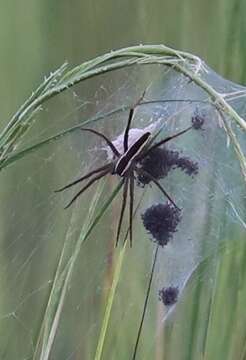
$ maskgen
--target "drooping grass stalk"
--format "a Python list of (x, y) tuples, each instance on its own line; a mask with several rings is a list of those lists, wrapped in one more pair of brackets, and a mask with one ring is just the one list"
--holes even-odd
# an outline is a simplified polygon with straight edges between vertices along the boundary
[[(223, 118), (224, 128), (233, 145), (238, 158), (245, 181), (246, 181), (246, 159), (244, 155), (240, 145), (234, 132), (230, 126), (227, 122), (224, 114), (229, 116), (237, 122), (245, 132), (246, 130), (246, 121), (240, 117), (238, 113), (230, 106), (223, 96), (219, 95), (217, 91), (214, 89), (207, 83), (196, 76), (190, 71), (182, 68), (182, 72), (195, 82), (201, 88), (208, 93), (214, 103), (220, 114), (223, 114)], [(181, 68), (178, 64), (176, 68)]]
[[(36, 113), (42, 109), (42, 103), (35, 107), (35, 100), (51, 89), (64, 71), (68, 65), (65, 63), (53, 73), (51, 73), (49, 77), (45, 79), (31, 95), (21, 106), (13, 116), (7, 123), (7, 124), (1, 132), (0, 139), (0, 153), (2, 158), (6, 153), (6, 147), (8, 147), (8, 153), (10, 148), (16, 144), (17, 140), (19, 140), (31, 126), (34, 120)], [(27, 111), (30, 107), (31, 111)]]
[[(33, 123), (33, 118), (37, 111), (41, 110), (43, 104), (53, 97), (82, 81), (102, 74), (122, 68), (135, 65), (160, 64), (170, 67), (189, 78), (199, 87), (205, 91), (212, 102), (215, 103), (218, 109), (230, 116), (245, 132), (246, 128), (246, 123), (230, 105), (223, 96), (219, 93), (210, 85), (201, 78), (200, 74), (205, 70), (202, 61), (197, 57), (188, 53), (169, 48), (163, 45), (139, 45), (113, 51), (86, 62), (68, 71), (67, 64), (65, 64), (41, 84), (38, 88), (13, 116), (9, 121), (0, 134), (0, 155), (6, 159), (10, 155), (13, 148)], [(237, 153), (245, 179), (246, 177), (246, 161), (242, 151), (238, 142), (235, 144), (235, 135), (231, 129), (232, 134), (229, 134), (233, 145), (238, 149)]]

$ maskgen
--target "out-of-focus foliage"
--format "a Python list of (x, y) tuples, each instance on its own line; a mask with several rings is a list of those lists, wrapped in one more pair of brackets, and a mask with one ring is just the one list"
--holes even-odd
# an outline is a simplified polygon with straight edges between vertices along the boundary
[[(9, 118), (24, 101), (44, 76), (67, 60), (72, 64), (77, 64), (112, 49), (139, 43), (163, 43), (192, 52), (202, 57), (209, 65), (224, 76), (243, 83), (246, 77), (245, 64), (245, 4), (243, 0), (239, 1), (157, 1), (152, 2), (106, 1), (102, 7), (95, 1), (29, 1), (24, 3), (16, 1), (3, 3), (0, 14), (0, 62), (2, 73), (0, 86), (1, 106), (1, 129), (5, 126)], [(99, 144), (79, 135), (71, 139), (64, 139), (43, 149), (28, 161), (20, 162), (14, 167), (1, 173), (1, 243), (0, 348), (0, 357), (7, 359), (26, 359), (36, 347), (39, 326), (42, 321), (54, 275), (64, 243), (72, 248), (79, 234), (77, 222), (83, 223), (88, 213), (88, 202), (91, 206), (89, 215), (93, 216), (100, 191), (104, 191), (102, 201), (108, 188), (100, 188), (93, 201), (89, 194), (76, 210), (76, 218), (69, 219), (62, 209), (66, 198), (54, 201), (53, 190), (77, 174), (94, 159)], [(212, 247), (204, 243), (200, 250), (204, 258), (188, 282), (174, 315), (164, 328), (157, 322), (152, 310), (146, 317), (149, 327), (145, 327), (139, 358), (155, 355), (158, 360), (163, 358), (179, 360), (206, 359), (245, 359), (245, 323), (244, 310), (246, 302), (245, 271), (245, 233), (237, 231), (237, 226), (227, 226), (228, 211), (245, 225), (245, 204), (241, 185), (234, 185), (231, 190), (227, 183), (234, 180), (228, 165), (226, 185), (208, 177), (208, 196), (213, 197), (213, 190), (218, 186), (223, 194), (228, 193), (228, 201), (222, 202), (216, 237), (222, 239), (225, 244), (213, 259), (211, 252), (207, 254)], [(75, 359), (80, 358), (93, 359), (98, 342), (100, 325), (103, 321), (105, 305), (114, 274), (116, 259), (112, 258), (113, 226), (109, 228), (108, 223), (115, 224), (118, 206), (113, 204), (112, 212), (108, 212), (105, 221), (94, 235), (80, 259), (73, 276), (63, 313), (70, 315), (61, 318), (57, 339), (51, 358)], [(95, 113), (106, 111), (105, 97), (112, 107), (124, 94), (129, 104), (132, 96), (130, 90), (135, 80), (141, 89), (139, 78), (126, 73), (111, 78), (92, 79), (83, 86), (70, 90), (55, 103), (46, 107), (35, 128), (24, 138), (28, 144), (75, 124)], [(136, 335), (140, 315), (135, 310), (141, 310), (151, 263), (152, 242), (146, 242), (146, 248), (139, 248), (146, 235), (138, 223), (136, 228), (138, 244), (134, 250), (140, 250), (137, 264), (127, 248), (127, 258), (122, 271), (123, 284), (115, 301), (115, 310), (106, 337), (102, 358), (129, 358)], [(150, 309), (156, 309), (158, 315), (162, 314), (162, 304), (153, 297)], [(116, 131), (115, 123), (105, 121), (102, 128), (105, 132)], [(133, 294), (138, 307), (130, 306), (128, 299)], [(128, 318), (138, 317), (130, 332)], [(243, 103), (234, 103), (244, 117)], [(243, 212), (238, 213), (237, 202), (230, 203), (230, 196), (239, 203)], [(194, 144), (184, 147), (194, 153)], [(207, 208), (207, 214), (212, 214), (213, 209)], [(87, 154), (85, 162), (82, 151)], [(120, 120), (124, 123), (125, 115)]]

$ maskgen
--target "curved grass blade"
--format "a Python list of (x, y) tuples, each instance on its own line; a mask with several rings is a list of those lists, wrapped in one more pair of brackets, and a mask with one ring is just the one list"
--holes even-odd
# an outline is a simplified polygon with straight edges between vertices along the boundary
[[(224, 112), (228, 115), (245, 131), (246, 129), (246, 121), (232, 108), (223, 95), (217, 92), (212, 86), (202, 79), (199, 73), (204, 67), (201, 59), (191, 54), (175, 50), (162, 45), (143, 45), (139, 46), (134, 46), (113, 51), (86, 62), (63, 74), (65, 67), (55, 73), (57, 75), (46, 85), (41, 84), (42, 91), (35, 96), (30, 98), (16, 113), (9, 122), (0, 135), (0, 153), (3, 153), (5, 148), (9, 146), (9, 142), (12, 136), (24, 122), (28, 129), (30, 124), (25, 121), (28, 117), (32, 120), (32, 113), (41, 107), (48, 100), (78, 83), (82, 81), (107, 72), (134, 65), (161, 64), (171, 67), (175, 71), (185, 76), (200, 88), (204, 90), (215, 105), (217, 109)], [(246, 160), (239, 159), (245, 176), (246, 168)], [(233, 144), (235, 147), (234, 136), (230, 136)], [(236, 144), (241, 154), (240, 144)], [(23, 136), (23, 130), (20, 135)]]

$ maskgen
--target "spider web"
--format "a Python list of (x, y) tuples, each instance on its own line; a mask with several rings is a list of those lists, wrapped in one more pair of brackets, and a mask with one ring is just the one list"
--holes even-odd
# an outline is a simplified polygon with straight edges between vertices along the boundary
[[(160, 182), (182, 209), (182, 218), (177, 231), (168, 245), (159, 249), (143, 328), (138, 356), (142, 359), (151, 359), (160, 343), (166, 322), (173, 322), (177, 326), (176, 314), (189, 297), (190, 289), (201, 283), (208, 289), (212, 289), (215, 281), (214, 270), (221, 252), (232, 248), (245, 239), (245, 185), (233, 146), (229, 143), (217, 111), (210, 103), (206, 94), (185, 77), (161, 66), (148, 66), (129, 70), (123, 70), (94, 79), (71, 90), (49, 103), (38, 116), (36, 123), (19, 146), (19, 150), (93, 117), (97, 117), (120, 107), (132, 105), (146, 89), (145, 100), (173, 100), (169, 102), (158, 102), (137, 107), (132, 126), (136, 130), (150, 128), (154, 131), (162, 130), (160, 137), (168, 136), (189, 126), (193, 114), (197, 111), (205, 117), (204, 130), (190, 132), (169, 143), (168, 149), (177, 151), (199, 164), (199, 172), (194, 178), (177, 169), (171, 172)], [(104, 163), (108, 155), (104, 145), (96, 136), (85, 134), (78, 129), (49, 143), (10, 166), (1, 175), (2, 202), (4, 210), (1, 217), (1, 267), (0, 276), (1, 292), (0, 303), (1, 359), (32, 359), (58, 264), (66, 242), (73, 249), (86, 219), (95, 194), (99, 194), (97, 209), (105, 201), (119, 180), (115, 175), (87, 191), (70, 210), (63, 209), (76, 190), (55, 194), (54, 190), (92, 169)], [(121, 201), (119, 193), (78, 253), (70, 279), (50, 356), (53, 359), (94, 359), (108, 295), (113, 280), (117, 257), (122, 247), (123, 233), (119, 248), (114, 248), (115, 234)], [(103, 359), (125, 359), (131, 357), (139, 325), (156, 245), (144, 228), (140, 216), (151, 205), (167, 201), (158, 190), (152, 185), (144, 188), (136, 187), (135, 206), (139, 207), (134, 218), (134, 238), (133, 249), (127, 247), (115, 296), (104, 346)], [(227, 94), (231, 105), (245, 118), (245, 88), (224, 80), (207, 67), (202, 76), (221, 93)], [(105, 133), (110, 139), (115, 140), (124, 131), (129, 109), (90, 123), (94, 128)], [(178, 303), (170, 307), (164, 306), (158, 297), (159, 289), (171, 286), (179, 287)], [(227, 119), (237, 136), (244, 151), (246, 146), (242, 131)], [(202, 100), (202, 103), (173, 101), (181, 99)], [(67, 256), (67, 265), (72, 259), (72, 250)], [(123, 229), (125, 234), (128, 225), (127, 216)]]

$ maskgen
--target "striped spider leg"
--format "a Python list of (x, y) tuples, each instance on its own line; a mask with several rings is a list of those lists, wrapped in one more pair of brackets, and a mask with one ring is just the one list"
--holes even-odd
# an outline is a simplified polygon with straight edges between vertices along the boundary
[(154, 149), (161, 146), (167, 142), (187, 132), (193, 128), (193, 125), (183, 130), (156, 143), (153, 143), (156, 137), (157, 136), (152, 137), (150, 132), (143, 133), (136, 141), (129, 145), (129, 134), (134, 113), (135, 108), (140, 104), (144, 96), (144, 93), (135, 105), (130, 109), (127, 123), (123, 137), (123, 151), (121, 154), (113, 143), (102, 133), (90, 128), (81, 128), (81, 130), (92, 133), (103, 139), (111, 150), (113, 154), (113, 159), (109, 162), (93, 170), (74, 181), (59, 189), (55, 192), (61, 192), (85, 180), (89, 180), (86, 184), (70, 201), (66, 206), (65, 209), (69, 208), (79, 196), (97, 181), (108, 174), (120, 176), (123, 180), (121, 187), (123, 187), (122, 202), (120, 214), (118, 222), (116, 237), (116, 247), (118, 244), (122, 225), (128, 197), (129, 197), (129, 230), (130, 246), (132, 246), (133, 231), (132, 228), (134, 200), (134, 191), (136, 175), (143, 175), (153, 182), (168, 200), (179, 210), (180, 210), (173, 200), (161, 185), (158, 180), (145, 170), (141, 168), (140, 160), (142, 160)]

